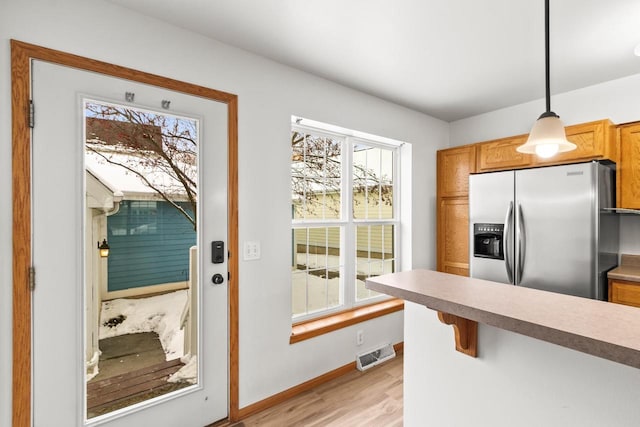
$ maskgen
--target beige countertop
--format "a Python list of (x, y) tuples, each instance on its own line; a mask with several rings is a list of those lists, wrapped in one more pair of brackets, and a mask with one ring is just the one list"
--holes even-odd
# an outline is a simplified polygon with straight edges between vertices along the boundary
[(631, 255), (623, 254), (621, 257), (621, 264), (617, 267), (608, 272), (608, 279), (624, 280), (629, 281), (640, 282), (640, 255)]
[(366, 282), (367, 288), (423, 305), (430, 309), (447, 313), (556, 344), (627, 365), (640, 368), (640, 308), (628, 306), (476, 279), (428, 270), (413, 270), (370, 278)]

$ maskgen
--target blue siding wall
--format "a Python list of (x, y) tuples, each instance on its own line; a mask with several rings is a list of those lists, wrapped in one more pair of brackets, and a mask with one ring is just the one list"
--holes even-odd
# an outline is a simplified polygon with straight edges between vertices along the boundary
[[(122, 201), (118, 213), (107, 218), (108, 239), (110, 250), (108, 261), (108, 290), (113, 291), (188, 280), (189, 272), (189, 247), (196, 245), (196, 233), (191, 223), (173, 207), (164, 201)], [(190, 206), (185, 203), (181, 206), (186, 209)]]

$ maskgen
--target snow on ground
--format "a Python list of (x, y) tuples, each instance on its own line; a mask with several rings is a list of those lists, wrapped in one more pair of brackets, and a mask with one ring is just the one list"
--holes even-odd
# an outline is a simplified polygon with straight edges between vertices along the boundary
[(169, 382), (176, 383), (185, 381), (194, 384), (197, 382), (197, 368), (198, 370), (197, 356), (190, 356), (188, 355), (181, 358), (181, 361), (186, 364), (166, 380)]
[[(182, 312), (187, 301), (187, 290), (181, 290), (175, 292), (144, 298), (123, 298), (104, 302), (102, 306), (99, 335), (100, 339), (129, 334), (147, 332), (153, 332), (157, 333), (165, 353), (166, 360), (180, 359), (186, 365), (168, 378), (168, 382), (178, 382), (185, 381), (195, 385), (197, 381), (197, 356), (183, 355), (184, 331), (180, 327), (180, 320)], [(112, 320), (124, 318), (121, 322)]]
[[(296, 253), (296, 262), (300, 265), (305, 265), (312, 269), (329, 267), (329, 270), (337, 270), (340, 265), (340, 257), (333, 255), (318, 254)], [(391, 267), (393, 260), (391, 259), (384, 261), (380, 259), (371, 259), (360, 257), (358, 257), (356, 261), (356, 273), (359, 275), (367, 275), (376, 276), (392, 272)]]
[[(184, 331), (180, 327), (180, 317), (187, 300), (187, 290), (182, 290), (174, 292), (145, 298), (124, 298), (103, 302), (100, 320), (99, 339), (107, 338), (121, 335), (146, 332), (153, 332), (157, 333), (165, 353), (166, 360), (172, 360), (183, 356)], [(121, 323), (111, 321), (112, 327), (107, 322), (111, 319), (117, 319), (121, 316), (125, 317)]]
[[(338, 306), (340, 294), (340, 277), (323, 278), (312, 274), (307, 274), (305, 270), (294, 270), (292, 277), (292, 312), (294, 316), (301, 315)], [(340, 257), (333, 255), (298, 253), (296, 259), (298, 265), (307, 266), (311, 269), (322, 269), (329, 265), (329, 271), (340, 272)], [(371, 260), (359, 257), (356, 265), (357, 275), (374, 276), (392, 272), (392, 260)], [(364, 280), (356, 280), (356, 292), (358, 301), (380, 294), (365, 288)]]

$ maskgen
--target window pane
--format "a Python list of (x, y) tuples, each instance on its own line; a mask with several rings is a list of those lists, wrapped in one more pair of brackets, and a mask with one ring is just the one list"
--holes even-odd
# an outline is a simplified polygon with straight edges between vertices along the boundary
[(340, 227), (302, 227), (293, 229), (293, 246), (294, 258), (292, 264), (292, 312), (294, 317), (333, 308), (342, 304), (341, 291), (341, 274), (342, 266), (340, 262)]
[(340, 211), (341, 207), (340, 193), (341, 187), (341, 181), (338, 177), (324, 180), (324, 191), (325, 195), (324, 202), (324, 219), (340, 219), (341, 215)]
[(353, 165), (352, 169), (353, 177), (353, 217), (359, 219), (393, 219), (393, 182), (394, 150), (368, 146), (364, 144), (354, 144), (353, 153)]
[(342, 140), (328, 137), (313, 135), (296, 131), (292, 131), (291, 141), (292, 149), (291, 175), (293, 215), (293, 219), (333, 219), (340, 218), (341, 194)]
[(304, 190), (305, 186), (303, 183), (305, 179), (304, 176), (304, 135), (296, 131), (292, 131), (291, 139), (292, 153), (291, 163), (292, 203), (292, 218), (297, 219), (304, 218), (303, 212), (304, 206)]
[(294, 271), (292, 275), (292, 313), (294, 317), (297, 316), (306, 314), (307, 306), (307, 276), (306, 271)]
[(395, 260), (385, 260), (383, 263), (383, 270), (382, 274), (389, 274), (395, 272)]
[(395, 225), (366, 225), (356, 227), (356, 301), (359, 301), (380, 295), (376, 292), (370, 291), (365, 288), (364, 283), (367, 278), (389, 273), (395, 272), (394, 229)]
[(308, 230), (308, 257), (307, 255), (308, 262), (307, 266), (311, 269), (322, 268), (326, 268), (327, 264), (327, 228), (312, 228)]
[(382, 246), (382, 251), (381, 255), (384, 260), (395, 259), (394, 242), (394, 225), (384, 225), (379, 227), (382, 234), (380, 238)]
[(393, 219), (393, 187), (394, 155), (394, 151), (385, 149), (381, 149), (380, 152), (381, 177), (380, 184), (380, 219)]
[(311, 313), (332, 308), (339, 305), (339, 272), (335, 272), (330, 278), (325, 269), (319, 270), (310, 270), (307, 277), (308, 285), (308, 300), (307, 313)]

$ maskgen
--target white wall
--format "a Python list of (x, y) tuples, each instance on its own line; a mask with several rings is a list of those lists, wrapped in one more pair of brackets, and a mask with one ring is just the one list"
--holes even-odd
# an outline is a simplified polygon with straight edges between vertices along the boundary
[(365, 348), (386, 341), (397, 342), (402, 340), (403, 313), (398, 313), (290, 346), (290, 294), (289, 271), (290, 231), (289, 130), (291, 114), (412, 143), (413, 156), (413, 264), (417, 267), (435, 267), (435, 150), (448, 145), (448, 124), (418, 113), (295, 70), (99, 0), (61, 0), (53, 2), (30, 0), (3, 1), (0, 18), (0, 196), (4, 202), (0, 206), (0, 259), (0, 379), (0, 425), (10, 425), (11, 373), (11, 198), (10, 56), (9, 39), (16, 39), (234, 93), (239, 96), (239, 207), (240, 241), (259, 240), (262, 245), (262, 260), (240, 263), (240, 406), (245, 406), (352, 361), (361, 348), (355, 346), (355, 328), (365, 330)]
[[(640, 74), (627, 77), (553, 96), (551, 100), (552, 110), (559, 114), (566, 125), (570, 125), (608, 118), (615, 124), (640, 121)], [(535, 120), (545, 109), (544, 99), (514, 106), (450, 123), (450, 145), (454, 146), (528, 133)], [(640, 215), (623, 215), (620, 221), (620, 253), (640, 254)]]
[[(405, 307), (405, 372), (410, 373), (404, 377), (405, 425), (409, 427), (428, 425), (459, 426), (473, 425), (492, 426), (636, 426), (640, 417), (640, 370), (485, 325), (479, 325), (479, 358), (473, 359), (454, 351), (453, 329), (438, 322), (435, 312), (408, 302)], [(640, 120), (640, 74), (553, 97), (552, 106), (568, 125), (606, 118), (618, 123)], [(544, 109), (544, 100), (538, 100), (451, 123), (451, 146), (460, 145), (529, 132), (532, 123)], [(621, 217), (621, 252), (640, 254), (640, 215)]]
[(640, 419), (640, 370), (510, 332), (479, 324), (478, 338), (479, 342), (478, 358), (472, 358), (455, 351), (452, 327), (439, 322), (434, 311), (412, 303), (405, 303), (405, 372), (410, 373), (404, 376), (404, 423), (405, 427), (440, 426), (452, 427), (463, 426), (520, 427), (561, 426), (574, 427), (637, 426)]

